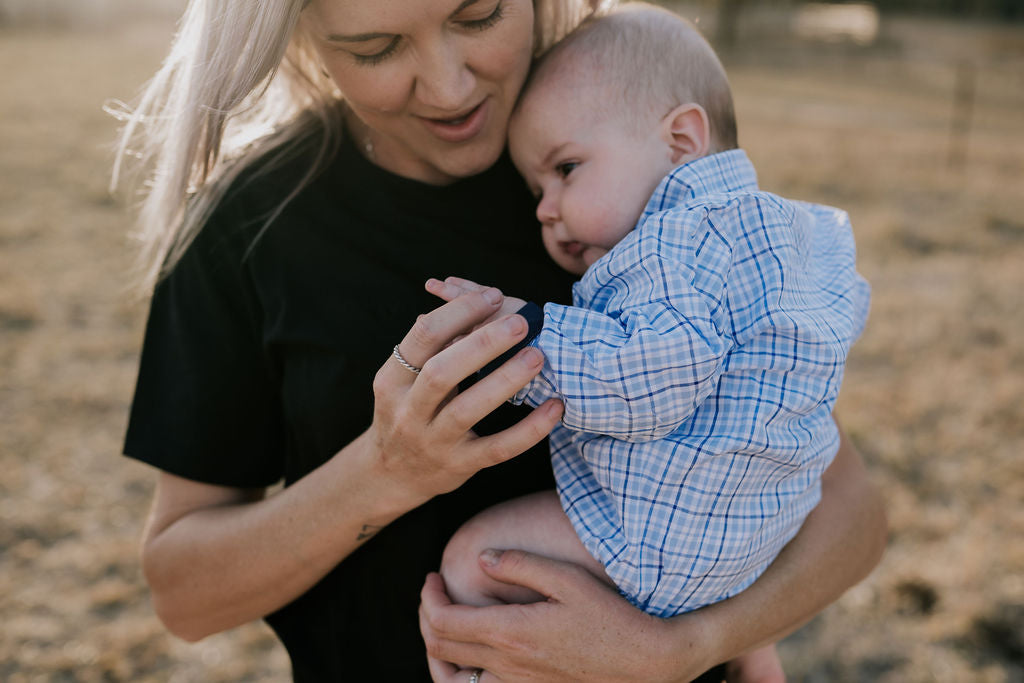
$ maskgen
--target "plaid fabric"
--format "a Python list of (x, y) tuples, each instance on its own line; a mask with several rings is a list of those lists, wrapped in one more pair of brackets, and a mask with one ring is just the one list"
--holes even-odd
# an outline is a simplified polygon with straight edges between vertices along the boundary
[(677, 168), (659, 184), (636, 228), (574, 285), (574, 307), (546, 304), (543, 329), (533, 342), (548, 358), (542, 374), (512, 400), (536, 405), (553, 396), (565, 401), (564, 422), (551, 433), (552, 458), (562, 504), (584, 543), (634, 605), (664, 617), (722, 600), (750, 585), (794, 534), (820, 497), (820, 476), (838, 449), (838, 433), (831, 416), (848, 350), (863, 328), (869, 303), (869, 285), (856, 273), (854, 243), (847, 215), (837, 209), (786, 200), (758, 190), (755, 171), (742, 150), (708, 156)]

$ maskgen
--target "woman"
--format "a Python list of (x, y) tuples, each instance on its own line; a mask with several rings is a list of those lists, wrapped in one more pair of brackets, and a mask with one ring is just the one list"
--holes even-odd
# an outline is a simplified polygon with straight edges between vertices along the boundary
[[(492, 314), (502, 300), (497, 290), (466, 296), (417, 318), (434, 305), (421, 286), (428, 276), (449, 272), (522, 290), (525, 271), (535, 300), (565, 300), (570, 282), (547, 260), (533, 228), (532, 203), (502, 152), (508, 116), (534, 55), (579, 21), (587, 8), (571, 0), (192, 0), (169, 58), (129, 119), (123, 151), (136, 144), (151, 185), (141, 218), (149, 283), (155, 286), (125, 452), (161, 469), (143, 545), (143, 566), (157, 612), (171, 631), (190, 641), (265, 616), (291, 655), (295, 680), (426, 680), (428, 675), (421, 626), (437, 680), (614, 679), (688, 680), (708, 667), (793, 629), (863, 576), (876, 563), (883, 535), (880, 509), (853, 453), (845, 448), (826, 477), (825, 501), (772, 569), (747, 592), (708, 611), (662, 622), (647, 617), (572, 567), (510, 552), (490, 569), (554, 599), (509, 613), (452, 608), (435, 576), (426, 578), (421, 616), (416, 610), (423, 578), (436, 567), (446, 538), (466, 519), (494, 502), (552, 485), (543, 438), (561, 415), (555, 402), (526, 415), (502, 404), (541, 368), (536, 350), (522, 351), (485, 379), (458, 392), (459, 383), (526, 335), (525, 321), (515, 315), (455, 340)], [(516, 635), (526, 631), (545, 646), (523, 651)], [(270, 496), (266, 489), (283, 477), (286, 487)], [(445, 660), (486, 670), (459, 671)]]

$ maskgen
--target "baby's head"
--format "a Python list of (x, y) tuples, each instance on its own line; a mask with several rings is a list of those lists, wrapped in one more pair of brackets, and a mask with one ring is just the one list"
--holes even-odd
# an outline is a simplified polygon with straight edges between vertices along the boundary
[(590, 20), (545, 54), (532, 72), (510, 122), (509, 142), (512, 159), (539, 201), (537, 215), (542, 225), (543, 242), (557, 264), (579, 275), (631, 231), (659, 182), (672, 168), (709, 154), (737, 147), (731, 92), (722, 66), (710, 46), (688, 22), (665, 10), (636, 2)]

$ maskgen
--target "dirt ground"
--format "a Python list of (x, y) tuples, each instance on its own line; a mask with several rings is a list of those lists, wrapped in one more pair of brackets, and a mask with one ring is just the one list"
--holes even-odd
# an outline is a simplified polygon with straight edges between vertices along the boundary
[[(838, 412), (888, 500), (892, 536), (886, 555), (874, 574), (780, 646), (792, 681), (1024, 682), (1024, 293), (1024, 28), (903, 19), (885, 25), (885, 39), (866, 49), (841, 44), (773, 48), (751, 45), (727, 58), (737, 98), (741, 136), (770, 191), (847, 208), (858, 239), (860, 268), (874, 287), (869, 327), (852, 354)], [(100, 110), (107, 98), (129, 99), (162, 57), (169, 34), (169, 23), (136, 23), (79, 29), (0, 29), (0, 681), (285, 681), (288, 661), (269, 632), (257, 623), (190, 646), (167, 636), (151, 612), (137, 562), (137, 541), (153, 484), (153, 471), (118, 456), (138, 355), (145, 305), (129, 296), (129, 208), (106, 191), (115, 123)], [(951, 135), (958, 68), (974, 64), (974, 99), (967, 134)]]

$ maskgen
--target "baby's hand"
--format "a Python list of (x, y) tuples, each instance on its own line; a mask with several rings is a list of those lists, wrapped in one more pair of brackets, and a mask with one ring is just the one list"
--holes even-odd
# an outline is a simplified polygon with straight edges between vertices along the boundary
[[(449, 302), (461, 295), (466, 293), (482, 291), (489, 288), (471, 281), (456, 277), (449, 277), (442, 281), (432, 278), (426, 282), (425, 287), (428, 292), (444, 300)], [(500, 309), (487, 320), (483, 324), (508, 316), (517, 312), (527, 303), (523, 300), (515, 297), (504, 296)]]

